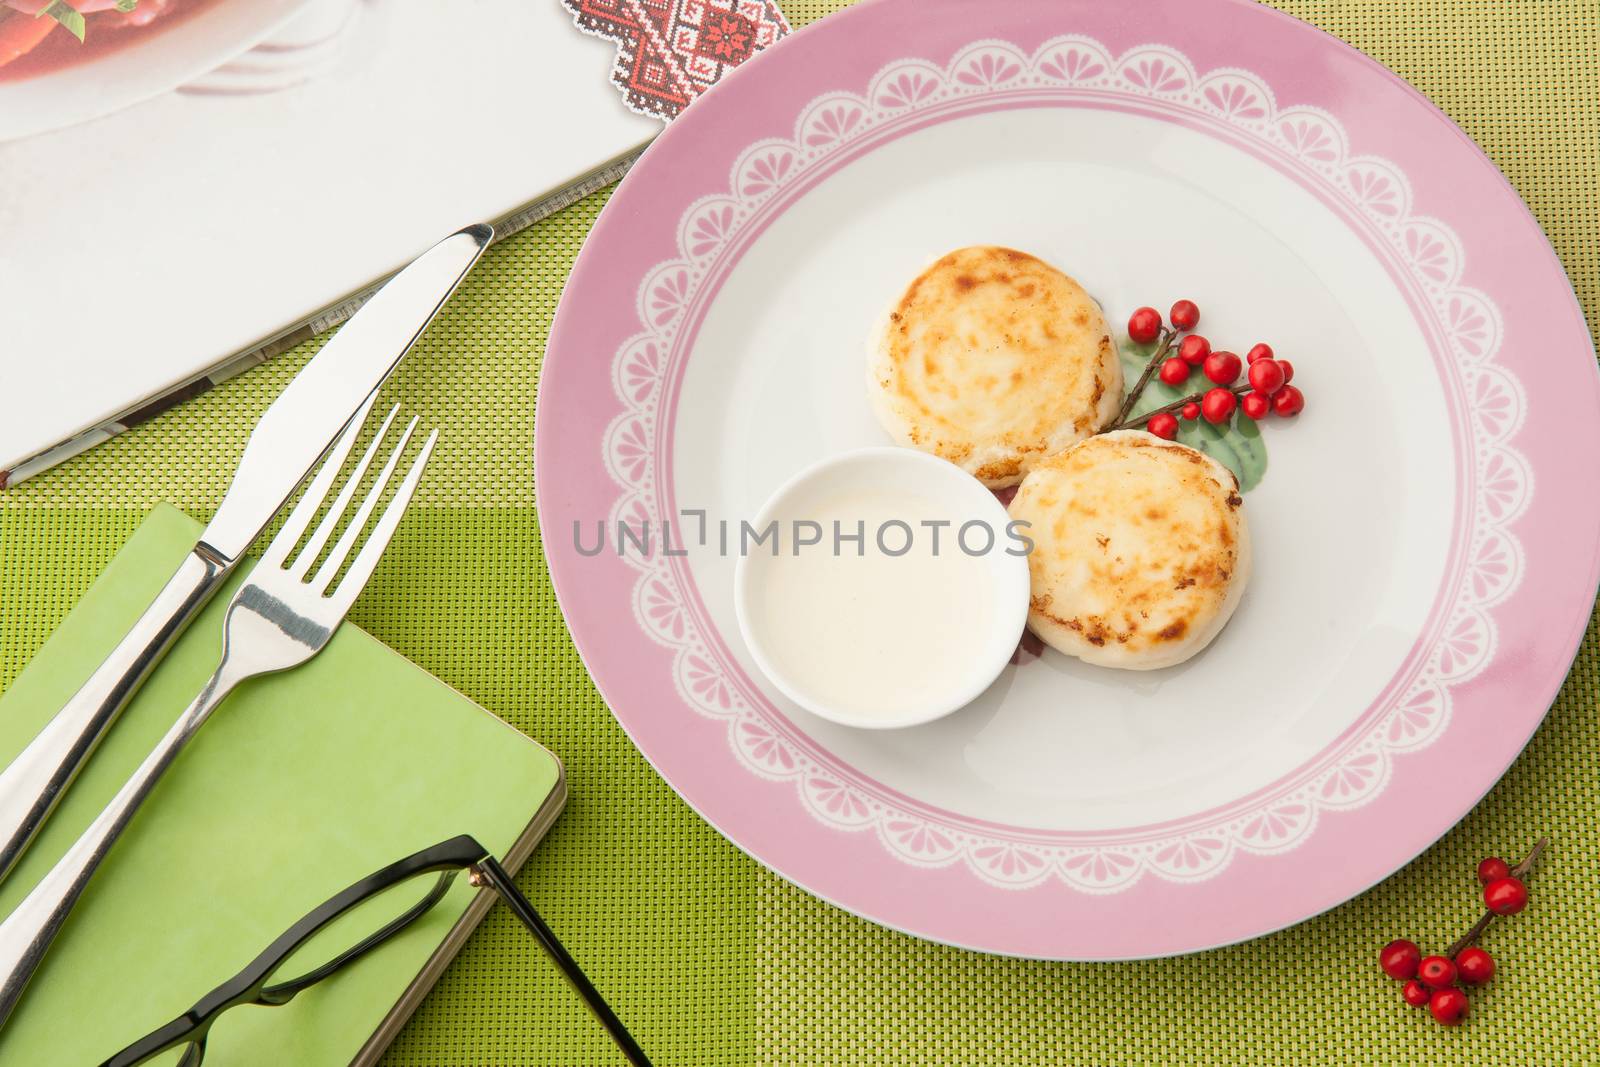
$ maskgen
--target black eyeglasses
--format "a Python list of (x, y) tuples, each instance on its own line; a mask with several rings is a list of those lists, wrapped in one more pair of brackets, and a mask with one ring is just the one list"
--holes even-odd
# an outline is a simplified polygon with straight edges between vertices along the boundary
[(174, 1067), (199, 1067), (209, 1032), (221, 1013), (240, 1005), (282, 1006), (307, 988), (327, 978), (401, 932), (444, 898), (455, 877), (465, 870), (472, 884), (492, 888), (537, 938), (634, 1066), (650, 1067), (646, 1054), (500, 864), (473, 837), (462, 835), (413, 854), (350, 886), (302, 918), (233, 978), (216, 987), (187, 1012), (111, 1056), (100, 1067), (132, 1067), (157, 1059)]

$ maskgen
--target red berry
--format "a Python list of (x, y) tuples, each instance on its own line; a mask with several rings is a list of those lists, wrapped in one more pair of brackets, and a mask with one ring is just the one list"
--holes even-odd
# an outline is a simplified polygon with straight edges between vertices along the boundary
[(1490, 881), (1484, 888), (1483, 894), (1485, 903), (1489, 910), (1498, 915), (1510, 915), (1522, 911), (1528, 901), (1528, 892), (1525, 885), (1518, 878), (1507, 876)]
[(1147, 428), (1153, 435), (1168, 440), (1174, 439), (1178, 431), (1178, 421), (1171, 413), (1163, 412), (1152, 416), (1148, 421)]
[(1425, 984), (1435, 989), (1440, 989), (1453, 985), (1457, 977), (1457, 968), (1452, 961), (1442, 956), (1434, 955), (1422, 958), (1417, 969), (1417, 977)]
[(1480, 882), (1486, 885), (1490, 882), (1510, 876), (1510, 868), (1506, 861), (1497, 857), (1489, 857), (1481, 861), (1477, 869), (1477, 875)]
[(1286, 382), (1280, 364), (1272, 359), (1262, 359), (1249, 364), (1248, 379), (1252, 387), (1259, 392), (1270, 396), (1280, 390)]
[(1283, 372), (1285, 384), (1292, 381), (1294, 371), (1293, 366), (1288, 360), (1278, 359), (1276, 361)]
[(1296, 415), (1304, 409), (1304, 396), (1297, 387), (1285, 385), (1272, 398), (1273, 409), (1276, 415), (1286, 417)]
[(1399, 980), (1413, 979), (1417, 974), (1421, 956), (1419, 947), (1413, 942), (1405, 939), (1397, 939), (1387, 944), (1380, 952), (1380, 967), (1390, 977)]
[(1150, 343), (1156, 340), (1162, 325), (1160, 314), (1152, 307), (1140, 307), (1129, 318), (1128, 331), (1132, 340), (1138, 343)]
[(1191, 330), (1199, 323), (1200, 313), (1198, 306), (1192, 301), (1183, 298), (1173, 304), (1169, 313), (1170, 321), (1177, 329), (1186, 331)]
[(1465, 993), (1455, 988), (1437, 989), (1432, 995), (1429, 1002), (1429, 1009), (1434, 1018), (1443, 1025), (1450, 1026), (1460, 1025), (1467, 1017), (1469, 1006), (1468, 999)]
[(1190, 372), (1190, 365), (1180, 357), (1170, 357), (1163, 362), (1159, 371), (1159, 378), (1165, 383), (1172, 386), (1182, 386), (1188, 379)]
[(1205, 358), (1203, 365), (1203, 371), (1206, 377), (1218, 385), (1230, 385), (1238, 378), (1243, 366), (1237, 355), (1226, 351), (1217, 351)]
[(1460, 979), (1465, 985), (1478, 986), (1487, 982), (1494, 976), (1495, 964), (1490, 954), (1480, 947), (1473, 946), (1462, 950), (1455, 957)]
[(1178, 355), (1191, 365), (1200, 365), (1211, 352), (1209, 341), (1203, 335), (1188, 335), (1178, 345)]
[(1274, 352), (1270, 345), (1263, 343), (1257, 343), (1248, 350), (1246, 357), (1246, 362), (1251, 365), (1262, 359), (1269, 359), (1274, 357)]
[(1194, 402), (1190, 402), (1185, 404), (1181, 410), (1182, 417), (1186, 420), (1193, 420), (1199, 417), (1201, 412), (1200, 404)]
[(1214, 424), (1226, 421), (1234, 412), (1237, 402), (1233, 393), (1227, 389), (1218, 387), (1210, 390), (1203, 396), (1201, 403), (1201, 413), (1206, 420)]
[(1266, 395), (1259, 392), (1252, 392), (1245, 395), (1241, 400), (1241, 407), (1245, 415), (1254, 420), (1260, 420), (1266, 417), (1271, 409), (1271, 399)]
[(1428, 1004), (1432, 995), (1428, 988), (1413, 978), (1405, 983), (1402, 990), (1402, 995), (1406, 1003), (1414, 1007), (1422, 1007)]

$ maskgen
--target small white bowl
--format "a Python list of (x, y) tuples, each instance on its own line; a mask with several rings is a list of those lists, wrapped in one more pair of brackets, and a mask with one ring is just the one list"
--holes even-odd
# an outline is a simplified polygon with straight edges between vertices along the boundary
[[(1011, 660), (1026, 623), (1030, 591), (1028, 560), (1019, 539), (1009, 536), (1009, 515), (994, 494), (968, 473), (937, 457), (906, 448), (877, 446), (831, 457), (798, 473), (774, 493), (752, 523), (758, 531), (778, 521), (780, 553), (799, 554), (789, 534), (794, 520), (814, 513), (824, 500), (900, 494), (933, 505), (938, 515), (986, 524), (997, 536), (992, 551), (964, 554), (973, 562), (958, 573), (971, 588), (991, 588), (988, 621), (972, 640), (946, 640), (943, 654), (936, 657), (939, 673), (949, 676), (940, 683), (930, 682), (927, 658), (915, 664), (903, 655), (884, 669), (902, 677), (874, 674), (870, 683), (911, 689), (935, 687), (887, 713), (866, 713), (844, 706), (780, 665), (785, 657), (774, 652), (781, 642), (761, 606), (762, 585), (775, 580), (765, 567), (801, 565), (780, 562), (785, 556), (741, 554), (735, 569), (735, 606), (741, 634), (758, 667), (782, 693), (811, 713), (841, 725), (871, 729), (899, 728), (927, 723), (965, 706), (983, 693)], [(941, 556), (952, 542), (960, 552), (957, 527), (942, 532)], [(952, 599), (949, 620), (958, 628), (963, 621), (963, 602)], [(919, 621), (942, 608), (935, 598), (914, 616)], [(811, 584), (789, 577), (790, 588), (813, 588)], [(873, 528), (868, 528), (868, 551), (877, 551)], [(901, 653), (913, 646), (902, 643), (894, 647)], [(827, 603), (830, 592), (817, 593)], [(879, 567), (895, 565), (887, 559)]]

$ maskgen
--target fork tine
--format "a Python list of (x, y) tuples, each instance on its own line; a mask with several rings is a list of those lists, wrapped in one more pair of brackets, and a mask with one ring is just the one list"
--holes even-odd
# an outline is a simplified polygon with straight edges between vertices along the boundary
[(420, 482), (423, 471), (438, 440), (438, 431), (434, 430), (430, 434), (376, 525), (370, 537), (357, 554), (349, 570), (333, 594), (333, 598), (342, 604), (341, 610), (346, 610), (370, 578), (394, 533)]
[(262, 553), (261, 563), (280, 567), (288, 553), (306, 530), (328, 493), (372, 409), (376, 396), (375, 390), (354, 414), (325, 456), (317, 472), (278, 533)]
[(397, 402), (390, 410), (332, 505), (310, 539), (289, 570), (294, 577), (303, 579), (332, 534), (388, 432), (400, 408)]
[(419, 417), (414, 416), (403, 431), (397, 444), (352, 518), (326, 559), (309, 581), (312, 586), (325, 593), (347, 558), (389, 481), (419, 421)]

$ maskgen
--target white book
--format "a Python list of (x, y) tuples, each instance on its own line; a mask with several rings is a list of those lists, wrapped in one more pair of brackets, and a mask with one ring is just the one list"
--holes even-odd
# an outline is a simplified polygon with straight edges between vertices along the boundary
[[(140, 0), (167, 11), (128, 42), (25, 77), (0, 76), (0, 484), (14, 483), (108, 437), (141, 418), (340, 320), (363, 293), (440, 237), (470, 222), (496, 221), (503, 234), (615, 178), (661, 128), (660, 120), (631, 112), (609, 80), (614, 46), (579, 32), (560, 0)], [(33, 6), (44, 0), (0, 0), (0, 9)], [(95, 44), (96, 20), (90, 16), (84, 47)], [(83, 0), (82, 10), (116, 0)]]

